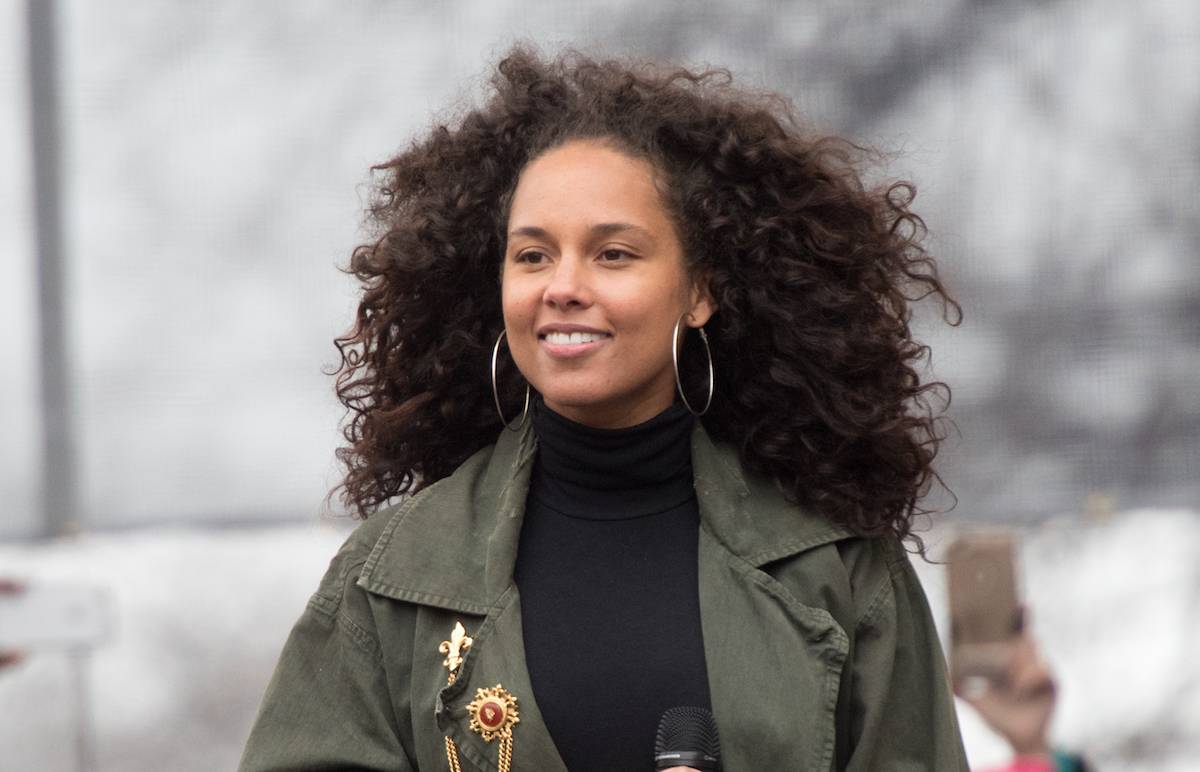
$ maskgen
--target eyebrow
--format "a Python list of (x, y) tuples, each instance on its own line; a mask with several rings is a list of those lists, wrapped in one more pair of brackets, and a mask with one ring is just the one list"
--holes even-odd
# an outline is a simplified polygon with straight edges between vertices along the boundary
[[(602, 236), (625, 231), (632, 231), (654, 242), (653, 236), (647, 229), (631, 223), (621, 222), (610, 222), (608, 223), (600, 223), (592, 225), (589, 230), (593, 236)], [(508, 234), (510, 238), (520, 236), (526, 236), (550, 240), (550, 233), (539, 226), (523, 226), (513, 230)]]

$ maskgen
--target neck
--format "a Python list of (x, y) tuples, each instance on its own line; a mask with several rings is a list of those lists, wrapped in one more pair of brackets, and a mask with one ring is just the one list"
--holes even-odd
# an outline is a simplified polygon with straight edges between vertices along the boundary
[[(561, 403), (540, 397), (546, 406), (557, 414), (578, 424), (594, 428), (615, 429), (629, 428), (648, 421), (671, 407), (676, 392), (674, 381), (658, 378), (655, 387), (633, 396), (623, 396), (608, 403), (575, 405)], [(672, 377), (669, 370), (667, 377)]]

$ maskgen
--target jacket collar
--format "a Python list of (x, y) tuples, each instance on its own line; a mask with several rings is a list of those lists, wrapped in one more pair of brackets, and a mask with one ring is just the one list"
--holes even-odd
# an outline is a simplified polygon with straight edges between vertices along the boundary
[[(536, 444), (530, 421), (517, 432), (502, 430), (496, 443), (477, 452), (449, 476), (376, 516), (389, 518), (362, 570), (358, 584), (368, 591), (389, 597), (478, 614), (487, 614), (511, 583)], [(702, 525), (732, 553), (756, 567), (853, 534), (849, 531), (789, 502), (766, 476), (745, 469), (732, 446), (714, 442), (697, 419), (691, 438), (693, 474)]]

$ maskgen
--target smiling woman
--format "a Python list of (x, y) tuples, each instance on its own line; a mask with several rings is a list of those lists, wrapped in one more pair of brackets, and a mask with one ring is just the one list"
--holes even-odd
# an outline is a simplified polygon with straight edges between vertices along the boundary
[(714, 311), (710, 295), (690, 279), (679, 239), (654, 180), (653, 167), (646, 161), (633, 158), (600, 140), (575, 140), (547, 152), (524, 168), (514, 194), (509, 215), (510, 228), (502, 275), (502, 300), (507, 340), (519, 370), (551, 409), (582, 424), (613, 428), (640, 424), (671, 406), (676, 388), (671, 351), (674, 325), (684, 316), (687, 326), (701, 327)]
[(781, 97), (738, 91), (723, 70), (695, 72), (642, 62), (596, 61), (572, 52), (548, 62), (520, 45), (501, 60), (487, 104), (431, 131), (387, 163), (370, 214), (380, 231), (353, 252), (349, 268), (364, 284), (355, 327), (341, 338), (337, 393), (348, 410), (342, 499), (366, 520), (338, 552), (285, 646), (246, 747), (241, 769), (649, 770), (655, 767), (656, 731), (665, 715), (693, 715), (712, 730), (691, 763), (725, 769), (966, 770), (945, 663), (926, 599), (903, 545), (927, 491), (939, 437), (925, 394), (944, 383), (922, 384), (914, 365), (927, 352), (909, 333), (910, 299), (934, 294), (957, 310), (922, 247), (911, 185), (863, 186), (858, 145), (803, 130)]

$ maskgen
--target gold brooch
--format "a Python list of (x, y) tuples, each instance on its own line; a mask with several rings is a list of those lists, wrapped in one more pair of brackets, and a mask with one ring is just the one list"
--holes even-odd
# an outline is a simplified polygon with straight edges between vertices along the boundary
[(517, 700), (498, 683), (494, 688), (477, 688), (475, 699), (466, 707), (471, 716), (469, 728), (482, 736), (485, 741), (490, 742), (497, 737), (506, 738), (511, 742), (512, 727), (519, 722)]
[[(498, 683), (495, 687), (477, 689), (475, 698), (467, 707), (470, 717), (469, 728), (480, 735), (489, 743), (500, 737), (497, 765), (499, 772), (510, 772), (512, 760), (512, 727), (519, 722), (517, 700)], [(439, 652), (447, 656), (442, 664), (448, 669), (448, 685), (454, 684), (463, 661), (463, 653), (473, 645), (473, 639), (467, 635), (462, 623), (457, 620), (449, 640), (439, 643)], [(451, 772), (461, 772), (458, 750), (453, 740), (447, 735), (444, 740), (447, 757)]]

